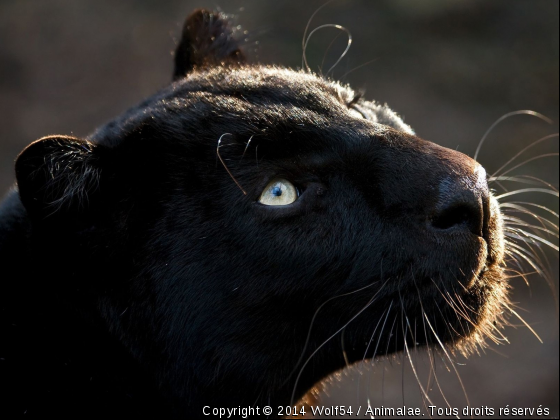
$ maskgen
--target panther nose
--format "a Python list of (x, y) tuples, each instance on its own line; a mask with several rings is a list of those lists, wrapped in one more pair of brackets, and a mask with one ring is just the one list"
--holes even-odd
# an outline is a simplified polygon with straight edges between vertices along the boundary
[(468, 231), (483, 238), (485, 230), (485, 226), (489, 216), (489, 195), (485, 169), (478, 165), (476, 169), (472, 175), (460, 177), (450, 176), (442, 180), (439, 185), (439, 195), (438, 200), (431, 218), (431, 224), (434, 228), (445, 231), (458, 230)]

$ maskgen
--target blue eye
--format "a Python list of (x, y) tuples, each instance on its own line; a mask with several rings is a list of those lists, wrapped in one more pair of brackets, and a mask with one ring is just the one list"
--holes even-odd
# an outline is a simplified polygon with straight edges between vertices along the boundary
[(262, 204), (273, 206), (282, 206), (290, 204), (297, 200), (298, 196), (297, 190), (293, 184), (285, 179), (277, 178), (270, 182), (265, 188), (258, 201)]

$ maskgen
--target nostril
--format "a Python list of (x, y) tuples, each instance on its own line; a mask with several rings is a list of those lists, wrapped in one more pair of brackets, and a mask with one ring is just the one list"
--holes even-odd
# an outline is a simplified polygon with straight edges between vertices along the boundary
[(454, 176), (449, 176), (443, 179), (439, 184), (439, 196), (436, 205), (432, 210), (430, 223), (432, 227), (440, 231), (457, 230), (468, 231), (476, 235), (484, 238), (486, 235), (489, 212), (489, 193), (486, 178), (486, 173), (482, 167), (478, 166), (474, 172), (469, 176), (458, 177)]
[(489, 212), (489, 198), (488, 183), (486, 179), (486, 172), (482, 166), (476, 164), (472, 173), (466, 175), (460, 175), (456, 172), (448, 175), (439, 181), (438, 188), (438, 196), (435, 205), (431, 208), (429, 221), (430, 227), (439, 231), (458, 231), (469, 232), (482, 238), (487, 236)]
[(431, 221), (433, 227), (442, 230), (447, 230), (455, 228), (464, 228), (468, 229), (473, 233), (482, 236), (482, 218), (481, 209), (475, 207), (469, 204), (463, 203), (453, 205), (444, 209), (434, 216)]

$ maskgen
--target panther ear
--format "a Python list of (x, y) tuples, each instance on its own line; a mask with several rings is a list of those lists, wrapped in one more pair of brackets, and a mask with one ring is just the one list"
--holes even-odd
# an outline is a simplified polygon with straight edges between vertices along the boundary
[(175, 52), (175, 61), (174, 80), (181, 78), (196, 68), (218, 66), (237, 66), (245, 62), (245, 57), (238, 42), (234, 37), (234, 31), (227, 19), (223, 14), (202, 9), (198, 9), (188, 16), (183, 27), (181, 40)]
[(24, 149), (17, 158), (15, 165), (16, 175), (20, 197), (29, 214), (43, 219), (58, 214), (64, 214), (68, 209), (83, 211), (91, 198), (99, 186), (103, 148), (90, 142), (72, 137), (62, 136), (49, 136), (36, 141)]

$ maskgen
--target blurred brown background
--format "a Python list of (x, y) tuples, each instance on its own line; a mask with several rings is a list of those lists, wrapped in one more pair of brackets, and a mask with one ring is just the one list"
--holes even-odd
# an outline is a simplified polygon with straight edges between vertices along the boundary
[[(390, 104), (422, 137), (472, 156), (485, 130), (504, 113), (520, 109), (533, 109), (555, 120), (552, 125), (524, 115), (504, 121), (489, 137), (479, 158), (490, 174), (521, 149), (542, 136), (558, 131), (559, 96), (559, 2), (550, 0), (515, 1), (457, 0), (394, 0), (388, 1), (338, 0), (321, 9), (310, 28), (333, 22), (347, 27), (353, 34), (353, 47), (333, 72), (333, 76), (367, 92), (365, 97)], [(29, 142), (49, 134), (73, 134), (81, 137), (171, 81), (172, 55), (184, 16), (195, 7), (220, 8), (234, 16), (246, 38), (246, 49), (252, 60), (295, 67), (301, 66), (301, 39), (307, 20), (324, 1), (190, 0), (118, 0), (43, 1), (39, 0), (0, 0), (0, 191), (6, 191), (13, 182), (13, 161), (18, 152)], [(543, 345), (524, 327), (505, 331), (512, 345), (492, 346), (481, 358), (459, 359), (457, 365), (472, 407), (549, 407), (552, 416), (558, 417), (559, 368), (558, 323), (555, 294), (542, 278), (532, 277), (528, 288), (521, 279), (513, 280), (514, 300), (527, 311), (522, 314), (544, 340)], [(373, 406), (423, 406), (411, 367), (398, 356), (395, 360), (378, 362), (375, 366), (341, 373), (342, 382), (329, 383), (322, 401), (329, 404), (365, 404), (368, 397)], [(333, 29), (326, 29), (313, 36), (307, 54), (312, 69), (328, 68), (336, 61), (347, 41)], [(454, 371), (449, 374), (440, 362), (437, 376), (451, 406), (463, 408), (466, 401)], [(535, 175), (558, 187), (558, 157), (537, 160), (515, 172)], [(553, 196), (523, 196), (524, 201), (534, 201), (558, 211), (558, 199)], [(525, 154), (525, 158), (558, 151), (558, 138)], [(415, 357), (422, 383), (426, 386), (428, 359), (424, 353)], [(430, 394), (437, 406), (446, 407), (435, 384)], [(558, 258), (550, 252), (552, 274), (558, 283)]]

